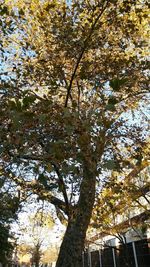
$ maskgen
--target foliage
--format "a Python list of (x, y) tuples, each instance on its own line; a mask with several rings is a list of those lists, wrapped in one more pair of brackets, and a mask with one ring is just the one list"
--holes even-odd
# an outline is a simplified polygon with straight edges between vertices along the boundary
[[(65, 237), (62, 246), (71, 252), (66, 256), (60, 252), (58, 266), (62, 260), (65, 266), (70, 263), (67, 257), (73, 254), (73, 248), (76, 243), (76, 237), (69, 228), (74, 229), (73, 233), (80, 232), (79, 241), (75, 258), (79, 261), (88, 225), (90, 220), (95, 198), (95, 190), (99, 191), (103, 185), (103, 180), (107, 180), (108, 174), (115, 170), (119, 172), (128, 168), (132, 169), (143, 161), (140, 151), (146, 146), (146, 139), (147, 121), (145, 109), (147, 104), (148, 82), (147, 49), (148, 45), (148, 5), (147, 1), (104, 0), (100, 1), (73, 1), (69, 4), (65, 1), (13, 1), (5, 0), (5, 7), (9, 12), (9, 18), (2, 13), (3, 21), (3, 48), (13, 60), (11, 71), (7, 71), (6, 77), (2, 82), (1, 113), (0, 118), (4, 127), (0, 128), (1, 138), (1, 158), (5, 165), (5, 173), (25, 189), (30, 190), (38, 195), (40, 199), (45, 199), (54, 205), (62, 216), (68, 219), (68, 233), (73, 244), (71, 246)], [(13, 23), (13, 33), (9, 32), (8, 21)], [(10, 66), (9, 60), (5, 59), (5, 66)], [(69, 266), (75, 263), (73, 259)], [(136, 121), (140, 116), (140, 123)]]
[[(115, 171), (110, 178), (106, 183), (101, 193), (98, 197), (94, 207), (93, 214), (91, 222), (91, 226), (97, 229), (94, 239), (98, 237), (99, 234), (103, 236), (107, 235), (111, 235), (116, 237), (122, 242), (124, 242), (124, 234), (129, 230), (134, 230), (141, 239), (142, 233), (138, 232), (138, 228), (141, 229), (146, 226), (145, 223), (149, 216), (149, 205), (150, 201), (149, 196), (149, 170), (148, 168), (141, 172), (137, 172), (136, 176), (129, 180), (128, 174), (123, 180)], [(94, 228), (89, 228), (90, 232)], [(135, 218), (139, 215), (138, 220)], [(141, 219), (139, 218), (141, 213)]]
[(50, 214), (45, 212), (45, 210), (38, 210), (36, 213), (34, 212), (25, 219), (26, 220), (21, 223), (20, 221), (19, 228), (19, 233), (18, 231), (19, 236), (17, 249), (18, 251), (18, 256), (20, 260), (21, 261), (19, 262), (24, 261), (24, 257), (30, 257), (32, 264), (34, 264), (38, 267), (43, 253), (43, 249), (47, 244), (48, 240), (47, 236), (49, 236), (49, 233), (54, 225), (54, 222)]
[(0, 207), (0, 254), (0, 262), (4, 264), (8, 263), (11, 259), (11, 255), (13, 250), (13, 246), (14, 242), (13, 237), (10, 231), (10, 226), (13, 220), (17, 218), (17, 213), (19, 206), (19, 199), (17, 196), (13, 196), (11, 192), (9, 192), (9, 188), (8, 187), (10, 185), (7, 185), (7, 191), (6, 192), (5, 183), (6, 183), (4, 178), (5, 177), (1, 176), (0, 183), (0, 200), (1, 198)]
[(26, 244), (21, 244), (17, 245), (17, 256), (19, 263), (26, 263), (24, 262), (28, 263), (30, 262), (31, 256), (32, 247), (30, 245)]
[(45, 264), (52, 262), (56, 262), (58, 255), (59, 250), (57, 246), (51, 246), (47, 248), (43, 253), (42, 259), (42, 263)]

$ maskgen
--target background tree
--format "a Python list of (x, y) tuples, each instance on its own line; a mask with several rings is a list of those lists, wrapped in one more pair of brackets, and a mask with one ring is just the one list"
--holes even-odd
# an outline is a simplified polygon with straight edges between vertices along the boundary
[(6, 181), (1, 172), (0, 183), (0, 200), (1, 198), (0, 207), (0, 256), (0, 262), (5, 265), (11, 261), (13, 249), (14, 247), (15, 241), (11, 232), (11, 224), (16, 218), (17, 220), (17, 214), (19, 207), (20, 203), (18, 195), (12, 193), (12, 185), (10, 190), (10, 184)]
[[(137, 237), (141, 239), (146, 238), (146, 231), (148, 227), (148, 220), (150, 216), (149, 202), (150, 198), (149, 191), (149, 168), (147, 168), (143, 171), (138, 172), (136, 169), (136, 176), (129, 179), (130, 173), (123, 179), (122, 178), (123, 174), (121, 175), (116, 172), (117, 171), (113, 172), (103, 188), (96, 201), (91, 222), (91, 226), (89, 229), (89, 236), (87, 236), (87, 244), (93, 243), (97, 243), (102, 242), (103, 238), (107, 236), (111, 236), (116, 238), (123, 247), (124, 253), (124, 262), (125, 266), (130, 266), (127, 243), (128, 234), (134, 233)], [(104, 238), (103, 245), (107, 246)]]
[(58, 245), (53, 245), (51, 246), (50, 246), (43, 252), (42, 261), (43, 264), (47, 264), (49, 263), (56, 262), (57, 260), (58, 255), (59, 251), (59, 249)]
[[(103, 180), (107, 179), (107, 174), (113, 170), (122, 170), (129, 167), (132, 175), (132, 170), (138, 163), (140, 159), (135, 159), (134, 166), (124, 161), (124, 157), (134, 158), (142, 148), (145, 143), (147, 124), (146, 114), (142, 106), (146, 105), (148, 88), (147, 61), (148, 23), (147, 21), (148, 7), (147, 1), (126, 1), (122, 0), (114, 1), (72, 1), (68, 4), (64, 1), (20, 1), (12, 1), (6, 0), (5, 4), (9, 4), (10, 15), (13, 19), (13, 25), (18, 28), (12, 34), (8, 31), (4, 32), (3, 39), (4, 48), (14, 59), (13, 71), (9, 73), (10, 81), (2, 80), (1, 115), (2, 126), (1, 131), (2, 152), (1, 158), (5, 167), (5, 172), (17, 183), (27, 190), (37, 194), (40, 199), (45, 199), (54, 205), (61, 215), (68, 219), (67, 229), (61, 247), (57, 263), (57, 267), (63, 266), (74, 267), (82, 266), (82, 255), (86, 233), (91, 217), (96, 193), (103, 185)], [(140, 115), (141, 123), (136, 123)], [(13, 51), (11, 51), (11, 45), (15, 45)], [(5, 64), (9, 65), (7, 59)], [(146, 168), (147, 163), (143, 162)]]
[(38, 267), (41, 262), (41, 259), (43, 252), (44, 247), (48, 245), (48, 239), (51, 230), (54, 225), (54, 222), (51, 215), (44, 210), (38, 210), (37, 212), (33, 211), (33, 213), (28, 216), (26, 220), (19, 225), (19, 237), (18, 242), (19, 250), (19, 254), (25, 255), (26, 254), (30, 254), (31, 258), (31, 263)]
[(17, 256), (18, 258), (19, 264), (25, 264), (23, 263), (28, 264), (32, 263), (31, 262), (30, 259), (31, 261), (32, 254), (31, 256), (32, 248), (30, 245), (26, 244), (17, 244), (17, 253), (15, 253), (19, 256)]
[[(126, 174), (126, 171), (122, 172), (113, 171), (103, 186), (102, 190), (96, 200), (93, 212), (92, 223), (94, 227), (94, 225), (98, 228), (102, 227), (104, 229), (98, 229), (103, 232), (108, 231), (108, 234), (111, 234), (111, 231), (119, 229), (119, 225), (128, 220), (128, 227), (132, 227), (132, 224), (130, 224), (130, 219), (135, 216), (143, 212), (148, 215), (146, 217), (148, 218), (150, 210), (149, 209), (150, 199), (149, 184), (150, 186), (149, 173), (149, 167), (142, 166), (144, 162), (142, 162), (131, 171), (131, 173), (127, 170), (128, 174)], [(140, 225), (140, 220), (136, 223)], [(132, 161), (129, 163), (132, 164)], [(103, 206), (103, 209), (100, 208)]]

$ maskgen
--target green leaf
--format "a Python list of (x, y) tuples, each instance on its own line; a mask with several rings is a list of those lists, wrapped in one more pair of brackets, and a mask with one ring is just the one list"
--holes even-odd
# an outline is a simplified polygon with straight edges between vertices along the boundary
[(4, 149), (4, 147), (2, 146), (0, 146), (0, 154), (2, 154)]
[(39, 181), (43, 183), (45, 180), (45, 176), (43, 174), (39, 174), (38, 179)]
[(39, 116), (39, 120), (42, 124), (43, 123), (47, 120), (47, 115), (45, 114), (40, 114)]
[(25, 108), (29, 108), (29, 106), (35, 102), (36, 98), (36, 96), (32, 95), (28, 96), (25, 96), (23, 99), (23, 107)]
[(0, 9), (0, 15), (2, 15), (2, 16), (6, 14), (7, 15), (9, 15), (9, 12), (7, 7), (5, 6), (1, 8)]
[(43, 185), (45, 185), (43, 186), (47, 188), (48, 184), (47, 186), (47, 176), (46, 176), (43, 174), (39, 174), (38, 179), (39, 182)]
[(119, 91), (121, 87), (121, 86), (125, 84), (127, 80), (126, 78), (122, 79), (114, 78), (116, 79), (114, 79), (110, 81), (110, 85), (113, 89), (115, 91)]
[(11, 110), (16, 110), (16, 102), (14, 100), (10, 100), (8, 104)]
[(115, 111), (115, 104), (119, 103), (118, 102), (117, 100), (114, 96), (110, 96), (109, 101), (108, 99), (108, 104), (106, 106), (106, 110)]
[(116, 165), (115, 161), (113, 160), (109, 160), (104, 164), (104, 168), (109, 169), (107, 170), (111, 170), (115, 169)]
[(20, 100), (17, 100), (16, 103), (16, 110), (18, 111), (22, 111), (22, 104)]
[(113, 105), (117, 104), (118, 101), (115, 97), (111, 96), (108, 101), (108, 105)]

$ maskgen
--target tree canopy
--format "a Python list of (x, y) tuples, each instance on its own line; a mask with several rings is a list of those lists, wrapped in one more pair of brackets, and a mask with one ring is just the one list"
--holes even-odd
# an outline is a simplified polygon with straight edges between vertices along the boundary
[(87, 228), (91, 218), (95, 197), (103, 186), (109, 174), (114, 170), (125, 173), (129, 170), (131, 176), (135, 175), (139, 165), (143, 168), (148, 165), (148, 157), (142, 153), (147, 141), (147, 129), (148, 125), (147, 116), (148, 74), (148, 1), (117, 0), (74, 1), (25, 1), (14, 1), (4, 0), (1, 11), (2, 23), (2, 64), (3, 74), (1, 88), (1, 112), (0, 116), (1, 124), (0, 132), (1, 136), (1, 160), (4, 173), (24, 189), (37, 194), (40, 199), (44, 199), (55, 205), (58, 214), (68, 219), (68, 225), (58, 259), (57, 266), (73, 267), (81, 265), (81, 253), (83, 248)]

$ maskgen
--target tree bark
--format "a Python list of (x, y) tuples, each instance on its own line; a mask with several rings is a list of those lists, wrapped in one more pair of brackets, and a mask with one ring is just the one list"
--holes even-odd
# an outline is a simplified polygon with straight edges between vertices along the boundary
[(79, 200), (77, 204), (77, 206), (73, 213), (71, 215), (68, 221), (68, 224), (64, 238), (60, 248), (60, 251), (56, 265), (56, 267), (82, 267), (82, 252), (83, 252), (86, 233), (91, 218), (95, 197), (96, 174), (96, 172), (92, 170), (96, 170), (96, 164), (92, 164), (91, 168), (89, 168), (89, 163), (88, 165), (86, 164), (84, 168), (83, 174), (83, 178), (80, 189), (80, 195)]

